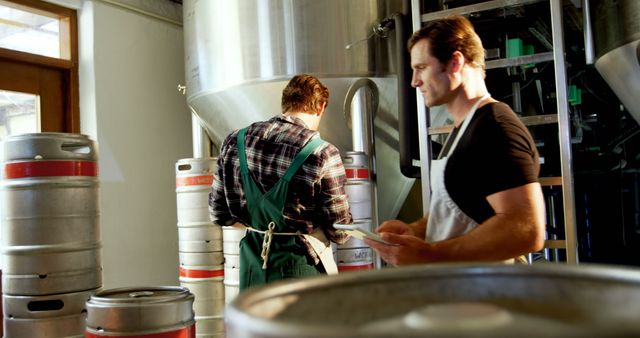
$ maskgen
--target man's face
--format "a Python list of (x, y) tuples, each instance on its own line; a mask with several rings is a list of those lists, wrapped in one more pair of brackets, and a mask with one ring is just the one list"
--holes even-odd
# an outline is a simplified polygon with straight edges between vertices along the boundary
[(419, 89), (423, 95), (426, 106), (431, 107), (446, 104), (451, 100), (452, 90), (452, 86), (450, 74), (447, 70), (447, 66), (431, 55), (429, 51), (430, 48), (428, 39), (420, 39), (412, 48), (410, 52), (411, 64), (413, 71), (411, 86)]

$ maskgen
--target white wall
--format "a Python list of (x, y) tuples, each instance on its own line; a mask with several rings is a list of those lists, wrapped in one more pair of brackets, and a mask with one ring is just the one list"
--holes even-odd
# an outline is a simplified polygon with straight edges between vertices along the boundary
[(192, 157), (191, 118), (184, 96), (177, 91), (177, 84), (184, 84), (183, 32), (181, 26), (101, 1), (84, 1), (79, 11), (81, 131), (99, 142), (101, 228), (103, 248), (104, 288), (128, 286), (178, 285), (178, 262), (174, 163), (179, 159)]

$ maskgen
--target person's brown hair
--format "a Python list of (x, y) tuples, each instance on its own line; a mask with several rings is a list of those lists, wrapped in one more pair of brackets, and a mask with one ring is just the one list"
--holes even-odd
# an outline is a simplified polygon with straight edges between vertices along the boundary
[(471, 22), (465, 16), (450, 16), (442, 19), (430, 22), (412, 35), (408, 42), (408, 47), (409, 51), (414, 47), (417, 42), (423, 39), (428, 39), (430, 47), (429, 53), (445, 65), (450, 59), (455, 51), (459, 51), (463, 55), (465, 59), (472, 67), (481, 68), (484, 74), (485, 68), (484, 53), (484, 49), (480, 38), (475, 31)]
[(300, 74), (293, 77), (284, 89), (282, 93), (281, 105), (283, 113), (290, 112), (297, 112), (314, 113), (323, 103), (328, 103), (329, 93), (328, 89), (315, 77), (307, 74)]

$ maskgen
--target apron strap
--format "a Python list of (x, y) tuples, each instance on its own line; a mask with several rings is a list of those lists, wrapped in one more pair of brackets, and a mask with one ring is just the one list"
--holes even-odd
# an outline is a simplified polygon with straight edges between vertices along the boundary
[(282, 178), (285, 182), (290, 182), (292, 178), (300, 167), (306, 160), (320, 145), (324, 143), (322, 139), (318, 137), (311, 140), (304, 146), (296, 156)]
[(248, 174), (248, 167), (246, 157), (245, 146), (244, 142), (247, 129), (248, 128), (244, 128), (239, 130), (237, 137), (237, 141), (238, 155), (240, 163), (240, 169), (243, 174)]

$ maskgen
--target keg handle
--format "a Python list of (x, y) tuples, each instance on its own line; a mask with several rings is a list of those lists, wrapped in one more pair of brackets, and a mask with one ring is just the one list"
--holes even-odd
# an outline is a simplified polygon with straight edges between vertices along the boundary
[(93, 151), (91, 145), (85, 143), (77, 142), (63, 142), (60, 146), (61, 150), (65, 152), (69, 152), (75, 154), (84, 155), (91, 154)]
[(129, 293), (129, 295), (131, 298), (135, 298), (148, 297), (153, 296), (155, 293), (151, 291), (136, 291), (138, 292), (133, 292)]

